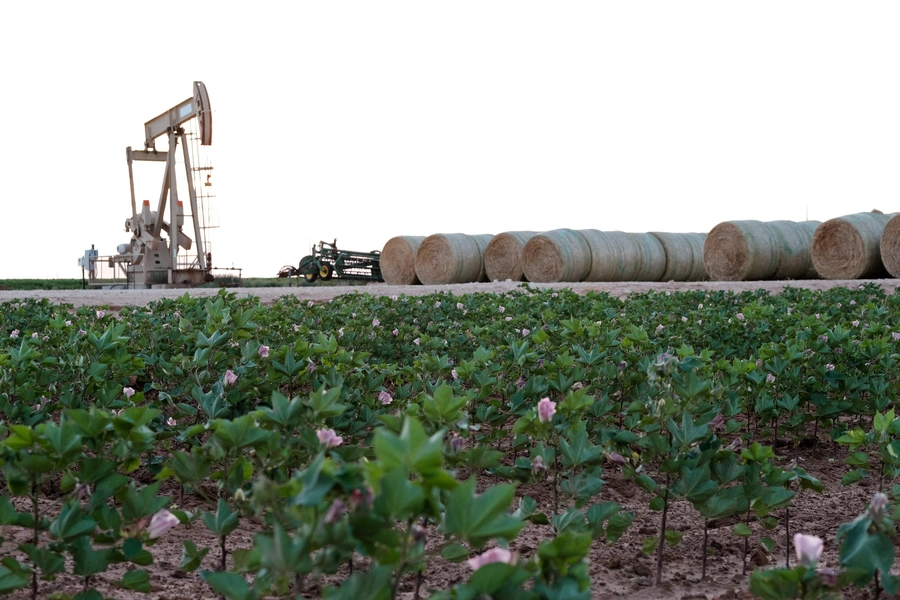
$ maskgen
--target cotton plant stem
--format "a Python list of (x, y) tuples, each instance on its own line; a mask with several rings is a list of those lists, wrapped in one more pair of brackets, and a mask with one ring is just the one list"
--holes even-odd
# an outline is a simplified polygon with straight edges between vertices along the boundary
[(663, 560), (663, 551), (665, 544), (665, 536), (667, 517), (668, 501), (670, 477), (669, 472), (666, 475), (665, 489), (663, 499), (664, 503), (661, 522), (659, 538), (657, 549), (657, 567), (655, 585), (660, 585), (662, 572)]

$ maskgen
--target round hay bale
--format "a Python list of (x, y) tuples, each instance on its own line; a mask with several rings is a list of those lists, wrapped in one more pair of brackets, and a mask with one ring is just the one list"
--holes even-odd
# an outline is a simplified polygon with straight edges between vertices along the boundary
[(895, 278), (900, 278), (900, 214), (890, 219), (884, 228), (880, 243), (880, 247), (881, 257), (883, 264), (890, 275)]
[(869, 212), (844, 216), (829, 220), (821, 224), (815, 231), (812, 248), (812, 259), (817, 272), (825, 279), (851, 279), (884, 277), (887, 273), (881, 258), (880, 245), (884, 228), (894, 215)]
[(527, 242), (523, 251), (523, 272), (528, 281), (538, 283), (579, 282), (584, 280), (591, 268), (591, 251), (587, 242), (579, 232), (571, 229), (558, 229), (533, 235)]
[(723, 222), (717, 225), (710, 231), (705, 240), (703, 252), (703, 261), (710, 278), (715, 281), (736, 281), (769, 279), (777, 272), (780, 255), (772, 232), (764, 222), (752, 220)]
[(774, 221), (765, 223), (773, 235), (773, 240), (779, 247), (779, 260), (778, 267), (771, 279), (818, 279), (819, 277), (812, 260), (812, 247), (814, 232), (821, 223), (817, 221), (804, 221), (800, 222), (788, 221)]
[(666, 268), (666, 255), (662, 245), (658, 239), (649, 233), (604, 232), (592, 229), (579, 230), (591, 249), (591, 269), (584, 280), (594, 282), (635, 281), (659, 281)]
[(703, 281), (709, 279), (703, 261), (703, 248), (707, 233), (684, 233), (650, 232), (661, 243), (666, 255), (666, 268), (659, 281)]
[(492, 234), (470, 235), (455, 233), (453, 234), (433, 234), (423, 240), (416, 254), (416, 275), (423, 284), (432, 285), (459, 283), (471, 283), (485, 280), (483, 265), (483, 253), (493, 236)]
[(534, 236), (536, 232), (524, 231), (516, 231), (512, 232), (505, 232), (494, 236), (488, 245), (484, 253), (484, 268), (488, 281), (504, 281), (508, 280), (519, 281), (524, 280), (523, 255), (525, 245)]
[(384, 281), (391, 285), (414, 285), (420, 283), (415, 270), (416, 253), (425, 236), (397, 236), (390, 239), (383, 247), (380, 257), (380, 268)]

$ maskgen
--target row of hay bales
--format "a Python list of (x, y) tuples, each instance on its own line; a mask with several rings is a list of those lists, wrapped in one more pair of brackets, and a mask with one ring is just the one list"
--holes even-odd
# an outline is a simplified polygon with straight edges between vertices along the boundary
[(854, 279), (891, 277), (900, 277), (900, 216), (873, 211), (834, 218), (823, 223), (816, 221), (793, 222), (789, 221), (730, 221), (719, 224), (708, 233), (704, 248), (704, 263), (711, 279), (728, 281), (782, 279)]
[(562, 229), (545, 232), (517, 231), (496, 235), (436, 234), (429, 236), (397, 236), (388, 241), (381, 252), (381, 270), (386, 283), (396, 285), (465, 283), (483, 281), (527, 280), (532, 282), (699, 281), (708, 279), (727, 281), (782, 279), (848, 279), (900, 277), (900, 214), (885, 214), (876, 211), (839, 217), (822, 223), (815, 221), (730, 221), (719, 224), (708, 233), (633, 233)]
[(707, 279), (703, 261), (703, 245), (706, 235), (698, 233), (631, 233), (588, 230), (559, 229), (546, 232), (514, 231), (497, 235), (435, 234), (427, 237), (413, 236), (397, 236), (388, 241), (381, 252), (381, 272), (386, 282), (395, 285), (466, 283), (484, 281), (578, 282), (629, 281), (697, 281)]

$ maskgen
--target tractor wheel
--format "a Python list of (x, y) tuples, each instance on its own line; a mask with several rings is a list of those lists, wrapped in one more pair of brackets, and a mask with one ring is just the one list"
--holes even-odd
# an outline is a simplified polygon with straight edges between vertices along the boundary
[(327, 263), (322, 263), (318, 274), (322, 280), (326, 281), (331, 280), (334, 274), (334, 268), (331, 264)]
[(315, 282), (319, 276), (319, 272), (314, 270), (313, 271), (305, 272), (303, 276), (307, 283), (311, 283)]

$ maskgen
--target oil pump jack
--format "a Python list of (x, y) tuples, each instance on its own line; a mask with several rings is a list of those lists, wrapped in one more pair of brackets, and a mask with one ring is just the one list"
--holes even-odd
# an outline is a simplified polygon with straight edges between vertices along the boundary
[[(201, 221), (185, 125), (193, 119), (197, 120), (200, 144), (208, 147), (212, 142), (212, 115), (206, 87), (202, 82), (194, 81), (192, 96), (145, 123), (144, 150), (126, 149), (131, 197), (132, 214), (125, 222), (125, 231), (132, 234), (131, 240), (117, 247), (118, 254), (110, 257), (110, 264), (124, 268), (129, 285), (137, 288), (155, 285), (196, 285), (213, 279), (211, 272), (211, 256), (205, 251)], [(135, 161), (165, 162), (165, 169), (159, 199), (154, 211), (149, 200), (144, 200), (139, 210), (136, 203), (133, 165)], [(183, 161), (190, 212), (186, 215), (183, 202), (179, 197), (177, 151), (180, 143), (183, 153)], [(194, 238), (189, 237), (182, 229), (187, 215), (192, 222)], [(156, 143), (161, 137), (168, 140), (168, 150), (163, 152), (157, 150)]]

